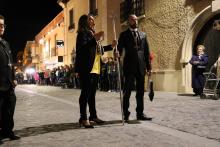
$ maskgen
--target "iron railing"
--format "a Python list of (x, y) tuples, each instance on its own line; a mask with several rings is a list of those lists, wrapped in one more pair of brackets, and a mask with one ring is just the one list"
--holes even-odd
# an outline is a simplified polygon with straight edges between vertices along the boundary
[(137, 17), (145, 14), (145, 0), (126, 0), (120, 4), (120, 21), (121, 23), (125, 22), (128, 18), (130, 14), (135, 14)]
[(98, 14), (98, 9), (92, 9), (94, 10), (90, 10), (89, 14), (94, 15), (92, 16), (97, 16)]

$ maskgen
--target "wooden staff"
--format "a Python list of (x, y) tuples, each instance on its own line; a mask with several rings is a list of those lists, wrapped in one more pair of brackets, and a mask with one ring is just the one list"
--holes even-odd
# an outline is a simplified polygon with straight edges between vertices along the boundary
[[(121, 109), (122, 119), (122, 123), (124, 126), (124, 118), (123, 103), (122, 91), (121, 84), (121, 74), (120, 65), (120, 61), (119, 57), (117, 58), (116, 59), (117, 63), (117, 67), (118, 71), (117, 69), (118, 75), (119, 85), (120, 99)], [(115, 18), (113, 15), (112, 19), (113, 23), (113, 30), (114, 36), (114, 40), (117, 40), (116, 33), (115, 22)], [(118, 52), (117, 46), (116, 44), (115, 51)]]

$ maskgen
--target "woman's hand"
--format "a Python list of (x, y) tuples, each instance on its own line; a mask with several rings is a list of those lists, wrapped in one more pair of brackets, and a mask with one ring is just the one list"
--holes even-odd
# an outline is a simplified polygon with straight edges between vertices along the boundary
[(104, 36), (104, 31), (100, 31), (100, 32), (94, 34), (94, 37), (96, 41), (102, 40), (102, 39)]

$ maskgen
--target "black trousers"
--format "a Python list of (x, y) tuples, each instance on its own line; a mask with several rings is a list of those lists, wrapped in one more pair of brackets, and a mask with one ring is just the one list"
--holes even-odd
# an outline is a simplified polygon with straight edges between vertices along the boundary
[(80, 119), (85, 120), (87, 119), (87, 103), (89, 107), (90, 116), (90, 119), (98, 118), (97, 117), (95, 101), (96, 89), (97, 89), (98, 79), (99, 75), (95, 74), (90, 74), (90, 73), (88, 74), (80, 74), (80, 78), (81, 92), (79, 99), (80, 111)]
[(12, 89), (11, 87), (8, 91), (0, 91), (0, 124), (1, 132), (6, 134), (10, 134), (13, 133), (14, 122), (13, 118), (15, 109), (16, 102), (16, 98), (13, 87)]
[(144, 92), (144, 75), (139, 74), (141, 73), (136, 73), (138, 74), (125, 75), (125, 81), (123, 93), (123, 106), (124, 114), (125, 116), (129, 115), (130, 112), (128, 111), (130, 103), (129, 102), (130, 97), (132, 89), (133, 89), (134, 81), (136, 78), (136, 104), (137, 102), (136, 110), (137, 116), (139, 116), (143, 115), (144, 106), (143, 102)]

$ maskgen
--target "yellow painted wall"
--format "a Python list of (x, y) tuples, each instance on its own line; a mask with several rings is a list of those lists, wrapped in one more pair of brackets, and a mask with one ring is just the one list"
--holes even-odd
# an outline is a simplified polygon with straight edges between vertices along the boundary
[[(65, 52), (64, 48), (58, 48), (58, 54), (54, 55), (51, 54), (52, 50), (52, 48), (56, 48), (56, 41), (57, 40), (64, 40), (64, 24), (63, 17), (64, 17), (62, 13), (64, 12), (60, 12), (56, 17), (39, 32), (40, 33), (35, 36), (35, 41), (38, 51), (38, 58), (39, 60), (36, 66), (37, 66), (37, 69), (42, 70), (49, 68), (57, 67), (57, 66), (62, 64), (58, 63), (58, 56), (62, 56), (66, 53)], [(65, 60), (64, 62), (62, 65), (66, 64), (65, 63)], [(48, 51), (46, 52), (45, 50), (47, 49)], [(56, 36), (56, 40), (55, 39), (55, 34)]]

